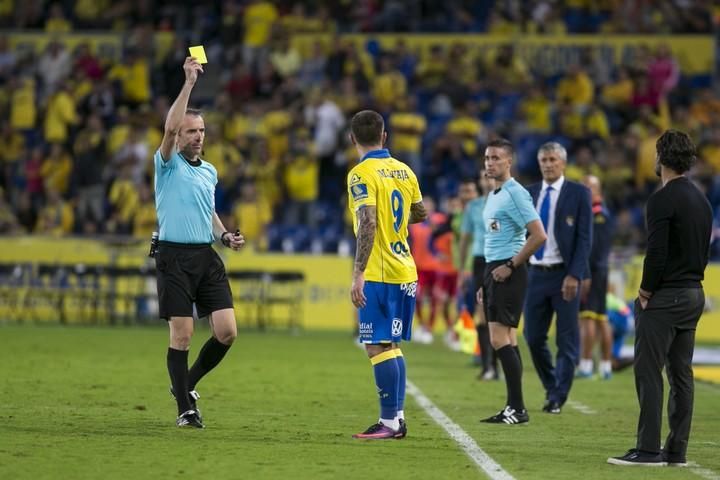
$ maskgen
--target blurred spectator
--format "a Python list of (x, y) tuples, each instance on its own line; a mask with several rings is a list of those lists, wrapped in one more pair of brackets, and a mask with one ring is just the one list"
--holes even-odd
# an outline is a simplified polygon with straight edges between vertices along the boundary
[(20, 233), (21, 227), (15, 215), (14, 210), (5, 198), (4, 193), (0, 188), (0, 234), (6, 235), (7, 234)]
[(287, 200), (285, 206), (285, 223), (292, 225), (305, 225), (315, 227), (314, 204), (318, 198), (319, 178), (318, 161), (312, 154), (306, 133), (301, 133), (293, 139), (292, 149), (286, 156), (284, 176), (284, 184), (287, 195)]
[(122, 99), (130, 106), (135, 107), (150, 101), (151, 92), (150, 87), (150, 66), (146, 58), (144, 58), (138, 50), (134, 48), (129, 48), (125, 53), (123, 62), (113, 67), (108, 73), (108, 79), (118, 83), (122, 94)]
[[(283, 35), (275, 41), (275, 45), (270, 55), (270, 60), (275, 70), (283, 79), (293, 75), (297, 74), (303, 65), (302, 59), (297, 49), (292, 46), (288, 35)], [(322, 69), (326, 65), (322, 61)]]
[(46, 20), (45, 27), (45, 32), (52, 34), (60, 34), (72, 32), (72, 26), (66, 17), (61, 4), (55, 3), (50, 6), (48, 19)]
[(140, 199), (137, 184), (133, 177), (133, 165), (129, 163), (118, 164), (118, 176), (113, 182), (108, 195), (108, 199), (111, 211), (110, 217), (106, 223), (106, 227), (108, 232), (120, 234), (128, 234), (132, 233), (133, 222), (135, 214), (139, 206)]
[(71, 173), (73, 165), (70, 156), (62, 145), (57, 143), (50, 144), (50, 150), (41, 167), (40, 173), (43, 179), (44, 184), (44, 188), (46, 192), (51, 190), (64, 197), (68, 193)]
[(144, 183), (139, 188), (139, 204), (134, 214), (132, 232), (135, 237), (143, 239), (149, 239), (153, 231), (158, 231), (157, 218), (153, 194), (148, 184)]
[(44, 137), (47, 142), (64, 144), (70, 139), (70, 129), (79, 121), (76, 110), (76, 103), (71, 93), (69, 84), (65, 83), (52, 93), (48, 100), (48, 105), (45, 113), (44, 126)]
[(4, 81), (13, 73), (17, 60), (17, 56), (14, 51), (10, 49), (8, 39), (5, 35), (0, 35), (0, 80)]
[(394, 157), (408, 164), (418, 178), (422, 178), (422, 136), (428, 127), (425, 116), (417, 110), (417, 102), (415, 96), (408, 96), (397, 100), (395, 109), (389, 118), (388, 127), (390, 131), (391, 151)]
[(648, 77), (651, 91), (656, 92), (659, 97), (667, 96), (678, 84), (680, 77), (680, 71), (679, 66), (676, 60), (673, 56), (669, 46), (665, 44), (658, 45), (656, 54), (648, 66)]
[(256, 248), (260, 249), (264, 249), (266, 240), (265, 237), (265, 229), (272, 219), (272, 210), (268, 202), (258, 196), (255, 185), (251, 182), (245, 182), (240, 187), (240, 197), (236, 202), (232, 214), (235, 226), (242, 232), (247, 242)]
[(37, 69), (38, 74), (42, 81), (42, 97), (45, 98), (55, 92), (69, 74), (72, 67), (72, 59), (70, 54), (60, 41), (54, 40), (49, 42), (44, 53), (38, 60)]
[(518, 108), (519, 117), (524, 121), (524, 129), (531, 133), (545, 134), (550, 133), (552, 122), (551, 117), (552, 105), (540, 86), (533, 86), (530, 89), (526, 98), (521, 101)]
[(386, 55), (381, 58), (379, 72), (373, 79), (372, 91), (379, 111), (385, 112), (391, 109), (396, 100), (405, 96), (407, 92), (407, 86), (406, 79), (397, 68), (392, 57)]
[(59, 193), (50, 187), (46, 192), (47, 202), (44, 208), (39, 212), (37, 224), (35, 230), (37, 233), (56, 236), (62, 236), (72, 234), (74, 223), (74, 215), (72, 207), (69, 203), (65, 201)]
[(594, 95), (594, 86), (593, 82), (584, 70), (579, 65), (575, 64), (569, 67), (567, 73), (559, 82), (556, 93), (556, 97), (559, 102), (568, 101), (573, 108), (580, 109), (584, 109), (592, 103)]
[(101, 117), (94, 113), (88, 119), (87, 126), (78, 133), (73, 149), (74, 157), (73, 173), (71, 182), (77, 198), (77, 220), (82, 225), (87, 221), (98, 223), (102, 221), (104, 216), (105, 188), (103, 174), (107, 164), (106, 145), (106, 132)]
[(278, 11), (272, 2), (261, 0), (249, 0), (247, 5), (243, 14), (243, 23), (245, 30), (243, 46), (243, 62), (253, 70), (264, 58), (268, 52), (268, 45), (272, 29), (274, 24), (278, 18)]

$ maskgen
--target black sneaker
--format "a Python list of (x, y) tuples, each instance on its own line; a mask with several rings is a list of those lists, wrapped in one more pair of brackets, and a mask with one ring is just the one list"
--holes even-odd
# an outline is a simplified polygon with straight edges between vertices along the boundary
[[(189, 398), (191, 407), (196, 413), (200, 421), (202, 422), (202, 415), (200, 410), (197, 406), (197, 401), (200, 397), (199, 393), (192, 389), (189, 393)], [(176, 399), (173, 388), (174, 387), (170, 386), (169, 390), (174, 399)]]
[(543, 406), (542, 411), (546, 413), (555, 414), (560, 414), (561, 412), (561, 406), (559, 402), (547, 400), (546, 401)]
[(192, 427), (201, 429), (205, 427), (195, 410), (188, 410), (177, 417), (176, 423), (178, 427)]
[(519, 411), (517, 411), (509, 406), (507, 406), (497, 414), (482, 420), (483, 423), (504, 424), (512, 425), (528, 423), (529, 421), (529, 416), (526, 409)]
[(663, 450), (661, 453), (663, 459), (669, 467), (687, 467), (688, 465), (687, 461), (685, 457), (679, 454), (675, 454), (667, 452)]
[(630, 449), (625, 455), (617, 457), (611, 457), (607, 459), (607, 463), (622, 466), (635, 466), (658, 467), (662, 467), (667, 465), (660, 453), (652, 453), (643, 451), (636, 449)]
[(399, 419), (399, 424), (400, 426), (394, 438), (399, 439), (405, 438), (407, 434), (407, 425), (404, 419)]

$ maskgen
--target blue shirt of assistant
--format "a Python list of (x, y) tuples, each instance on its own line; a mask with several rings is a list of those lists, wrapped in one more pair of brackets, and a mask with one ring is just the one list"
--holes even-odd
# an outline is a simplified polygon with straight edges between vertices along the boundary
[(466, 206), (464, 212), (463, 221), (461, 227), (461, 233), (471, 235), (473, 240), (472, 245), (472, 257), (482, 257), (486, 254), (484, 253), (485, 239), (485, 227), (483, 217), (483, 212), (486, 203), (487, 197), (479, 197), (469, 202)]
[(217, 178), (217, 171), (210, 163), (200, 160), (199, 166), (193, 166), (175, 150), (168, 161), (164, 162), (159, 149), (154, 155), (155, 175), (155, 193), (156, 207), (159, 226), (159, 240), (190, 244), (211, 244), (214, 240), (212, 221), (215, 205), (214, 195)]
[(485, 229), (485, 257), (487, 262), (509, 259), (518, 253), (522, 248), (526, 239), (526, 225), (535, 220), (540, 220), (529, 193), (525, 188), (512, 178), (511, 178), (498, 189), (489, 194), (483, 213)]

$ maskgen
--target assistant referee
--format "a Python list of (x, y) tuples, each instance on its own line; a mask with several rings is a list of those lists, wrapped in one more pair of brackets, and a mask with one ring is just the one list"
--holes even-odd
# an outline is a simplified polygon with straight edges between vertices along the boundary
[[(170, 344), (167, 354), (167, 366), (171, 381), (171, 392), (175, 397), (178, 408), (177, 426), (205, 428), (196, 402), (199, 397), (194, 387), (201, 378), (218, 365), (227, 352), (237, 335), (232, 296), (223, 262), (212, 247), (214, 241), (219, 240), (227, 247), (237, 250), (244, 244), (243, 235), (227, 232), (215, 211), (214, 193), (217, 182), (217, 171), (211, 164), (201, 159), (205, 132), (204, 122), (200, 112), (187, 108), (191, 92), (203, 68), (194, 57), (187, 57), (183, 66), (186, 78), (182, 89), (167, 115), (163, 140), (154, 157), (156, 205), (159, 228), (159, 246), (156, 253), (157, 279), (160, 317), (167, 320), (170, 330)], [(188, 353), (193, 330), (193, 303), (199, 317), (209, 316), (212, 335), (202, 348), (193, 366), (188, 371)]]

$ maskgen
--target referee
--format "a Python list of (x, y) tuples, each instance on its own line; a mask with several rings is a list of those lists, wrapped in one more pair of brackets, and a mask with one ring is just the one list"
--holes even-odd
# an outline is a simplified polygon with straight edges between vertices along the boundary
[(521, 424), (529, 421), (522, 394), (522, 364), (517, 342), (517, 331), (527, 284), (527, 269), (525, 265), (529, 258), (545, 241), (547, 237), (528, 191), (510, 176), (510, 172), (514, 151), (512, 144), (508, 140), (498, 139), (489, 143), (485, 152), (486, 177), (494, 180), (496, 189), (489, 193), (483, 212), (483, 220), (485, 227), (485, 244), (484, 249), (486, 264), (483, 288), (478, 290), (478, 303), (485, 301), (484, 305), (490, 332), (490, 341), (501, 363), (505, 377), (507, 392), (506, 406), (498, 413), (481, 421), (488, 423)]
[[(154, 157), (156, 204), (159, 227), (159, 246), (156, 253), (157, 279), (160, 316), (167, 320), (170, 330), (170, 344), (167, 354), (167, 366), (171, 381), (171, 392), (175, 397), (178, 408), (177, 426), (205, 428), (195, 401), (200, 397), (194, 389), (198, 381), (222, 360), (237, 335), (231, 291), (222, 260), (211, 246), (216, 239), (236, 251), (245, 243), (242, 235), (227, 232), (215, 211), (214, 197), (217, 173), (213, 166), (199, 157), (202, 151), (205, 132), (204, 121), (199, 111), (187, 108), (190, 95), (203, 66), (193, 57), (187, 57), (184, 64), (185, 82), (180, 93), (168, 112), (162, 142)], [(188, 353), (193, 330), (193, 303), (199, 317), (209, 316), (212, 335), (202, 348), (193, 366), (188, 371)]]
[[(636, 447), (620, 457), (609, 458), (608, 463), (619, 465), (669, 466), (687, 466), (686, 455), (692, 419), (694, 387), (692, 364), (696, 328), (705, 304), (702, 282), (708, 259), (713, 215), (709, 202), (684, 174), (690, 169), (695, 160), (695, 146), (687, 134), (674, 130), (668, 130), (656, 141), (656, 173), (661, 177), (662, 187), (649, 198), (646, 209), (648, 237), (641, 287), (636, 301), (635, 382), (640, 408)], [(669, 433), (661, 451), (661, 432), (663, 397), (662, 367), (665, 367), (670, 388), (668, 404)]]

